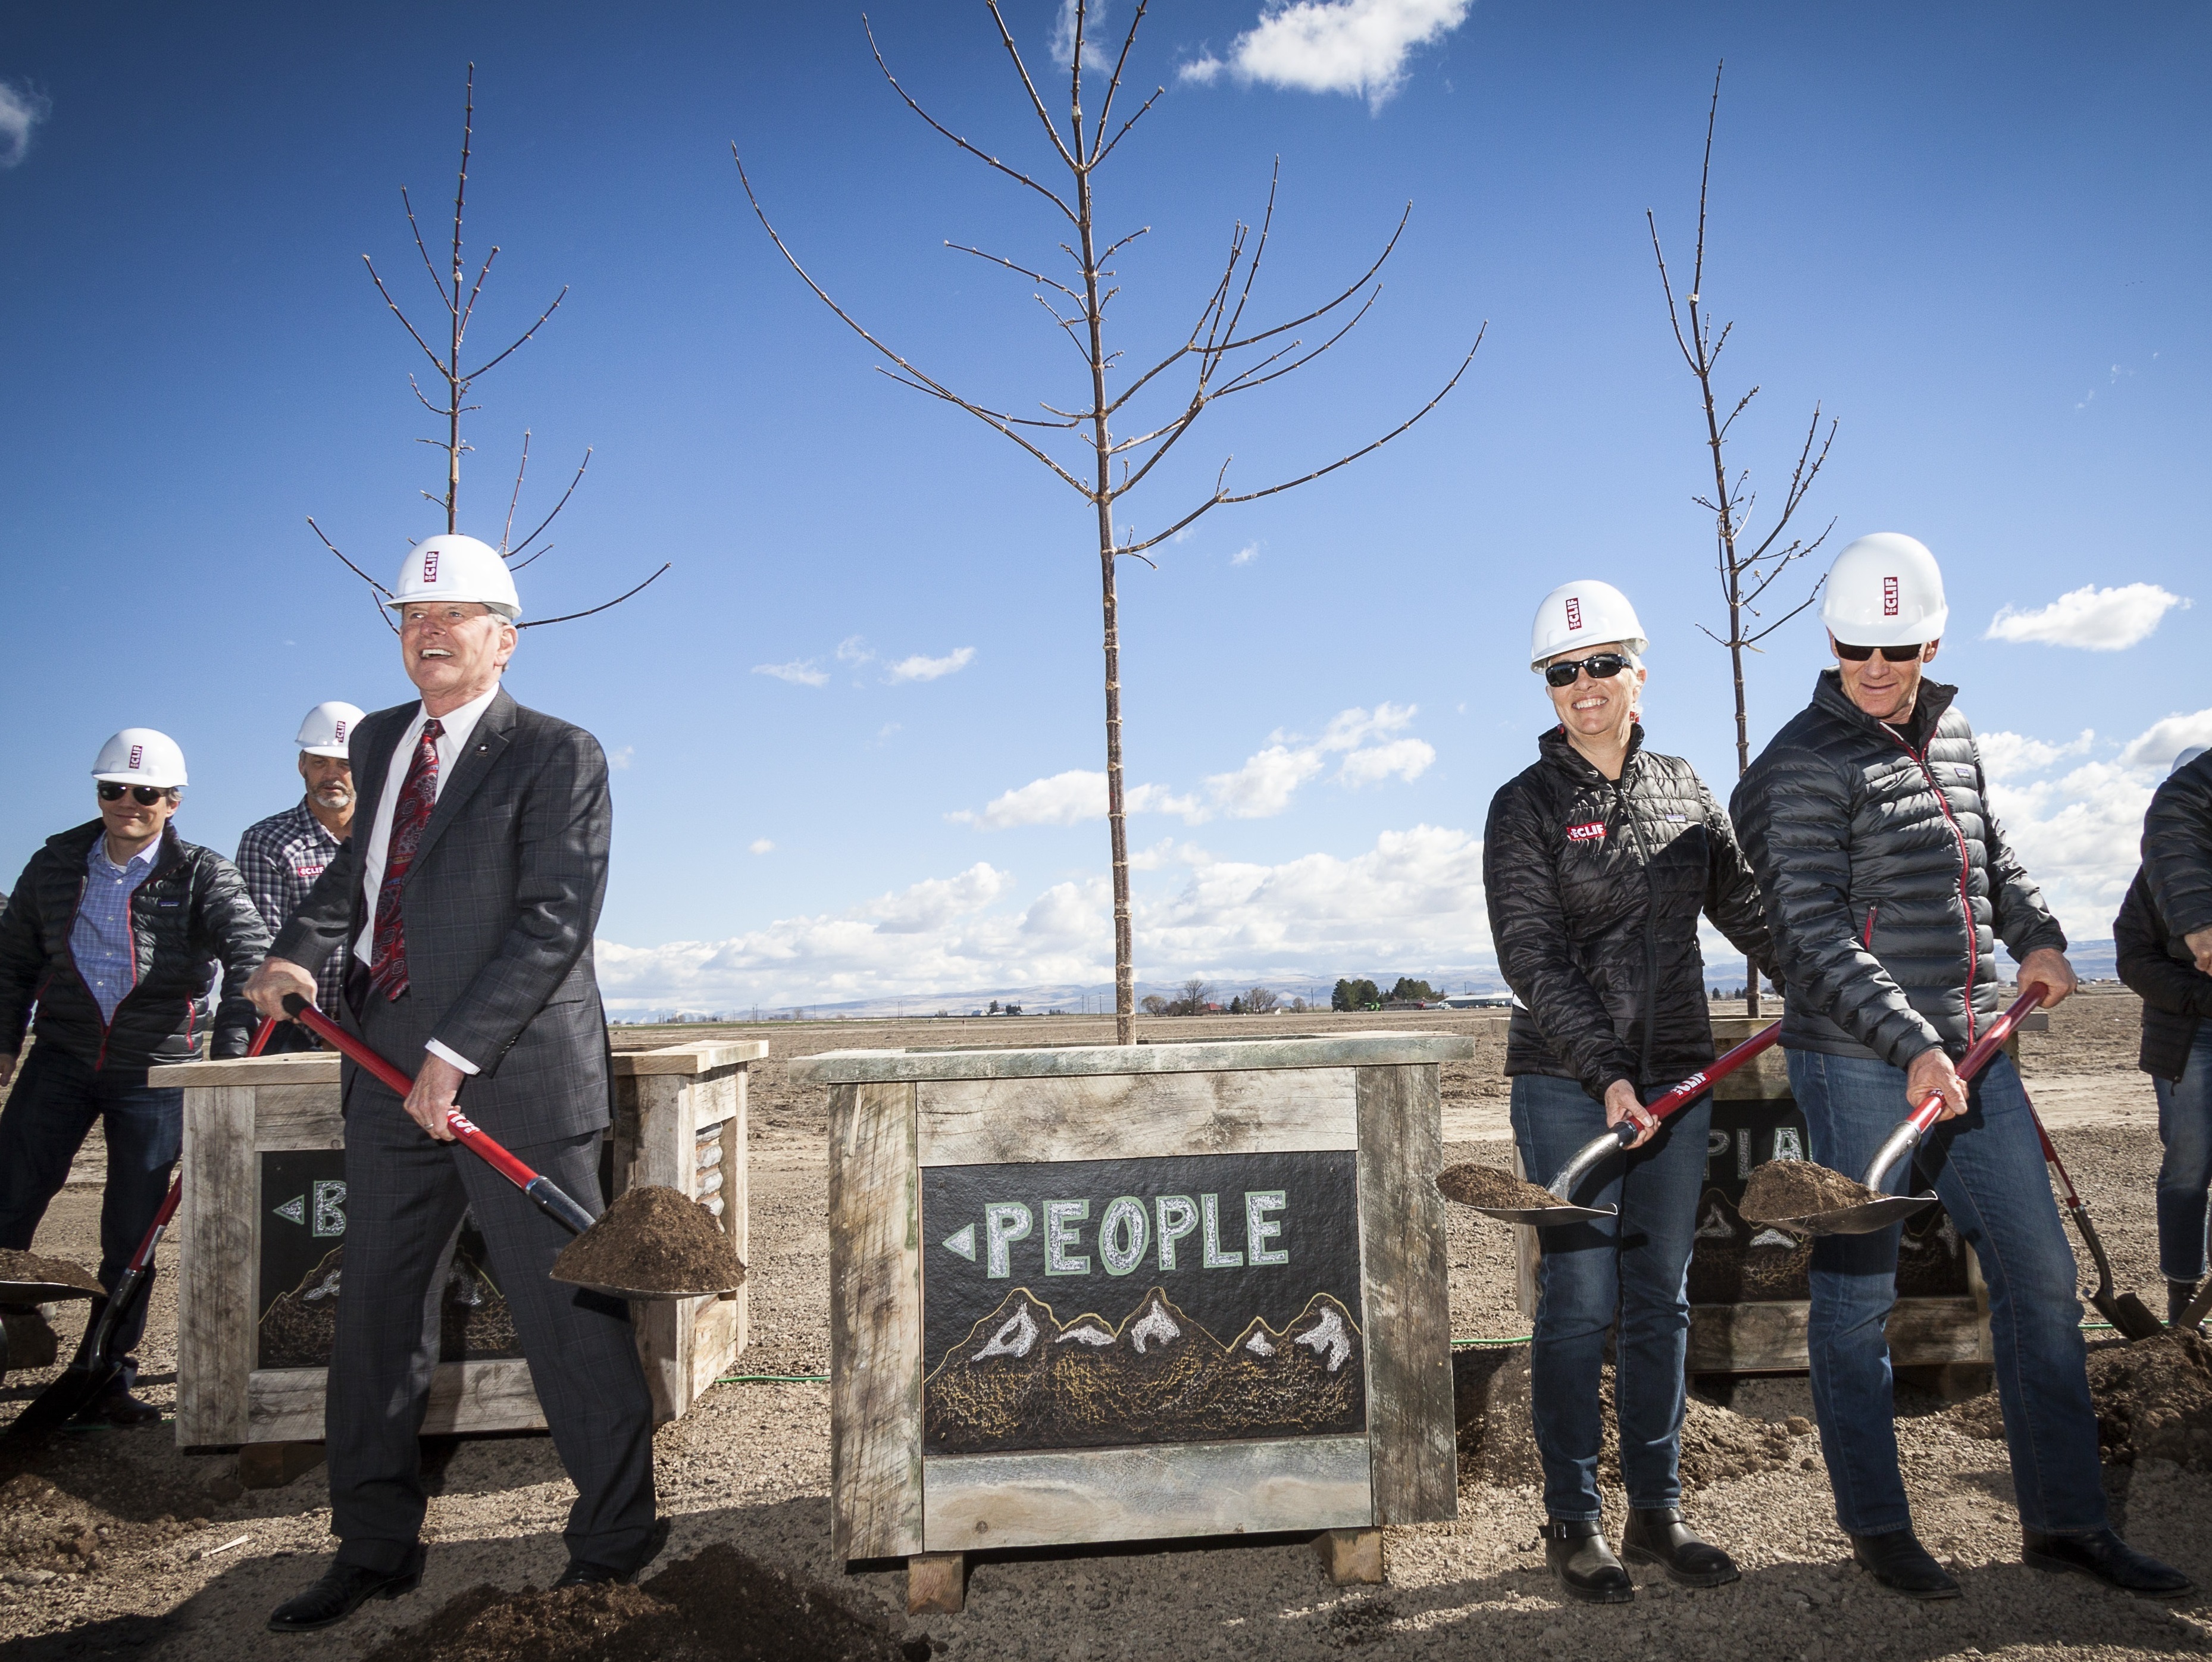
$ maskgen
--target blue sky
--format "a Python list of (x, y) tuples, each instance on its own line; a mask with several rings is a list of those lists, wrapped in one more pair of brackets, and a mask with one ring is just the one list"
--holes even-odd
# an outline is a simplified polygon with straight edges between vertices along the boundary
[[(1077, 773), (1102, 769), (1097, 578), (1087, 505), (979, 424), (899, 388), (786, 267), (745, 207), (730, 146), (809, 270), (903, 354), (988, 400), (1079, 399), (1080, 367), (1018, 279), (943, 249), (946, 239), (1044, 262), (1060, 234), (1036, 201), (930, 135), (881, 82), (854, 9), (751, 6), (168, 9), (0, 6), (1, 556), (8, 574), (9, 791), (0, 801), (0, 865), (90, 813), (89, 759), (115, 726), (159, 725), (184, 743), (195, 779), (179, 828), (220, 847), (295, 795), (289, 736), (305, 708), (332, 696), (380, 708), (408, 692), (362, 586), (319, 549), (306, 515), (380, 575), (439, 522), (409, 345), (361, 270), (366, 252), (404, 300), (434, 306), (398, 210), (403, 183), (434, 226), (450, 194), (465, 64), (478, 65), (469, 246), (501, 246), (476, 338), (524, 325), (566, 283), (561, 312), (476, 391), (461, 528), (495, 537), (526, 426), (539, 503), (588, 444), (592, 468), (523, 593), (539, 616), (602, 599), (670, 559), (669, 576), (614, 614), (526, 635), (511, 689), (598, 732), (617, 761), (617, 844), (600, 958), (612, 1002), (711, 1008), (1109, 980), (1104, 829)], [(1285, 316), (1356, 276), (1410, 198), (1413, 214), (1368, 321), (1305, 374), (1212, 413), (1133, 506), (1139, 531), (1168, 524), (1233, 452), (1232, 485), (1298, 473), (1386, 429), (1430, 397), (1487, 321), (1475, 367), (1426, 422), (1358, 466), (1271, 502), (1220, 510), (1121, 579), (1128, 778), (1170, 810), (1133, 816), (1143, 980), (1479, 974), (1486, 958), (1478, 842), (1489, 795), (1529, 760), (1547, 709), (1522, 652), (1535, 599), (1567, 576), (1602, 575), (1632, 594), (1653, 635), (1650, 742), (1690, 756), (1723, 795), (1734, 772), (1725, 655), (1696, 631), (1717, 623), (1693, 388), (1668, 337), (1642, 215), (1687, 255), (1707, 88), (1725, 55), (1707, 300), (1737, 325), (1723, 379), (1764, 391), (1738, 428), (1737, 460), (1772, 490), (1816, 400), (1842, 427), (1808, 513), (1923, 537), (1945, 563), (1955, 620), (1942, 664), (1990, 743), (2006, 820), (2078, 935), (2106, 934), (2148, 787), (2180, 743), (2212, 737), (2204, 521), (2209, 15), (2193, 6), (1556, 6), (1357, 0), (1365, 84), (1352, 63), (1328, 3), (1265, 21), (1256, 0), (1156, 6), (1132, 58), (1132, 83), (1169, 90), (1098, 181), (1104, 225), (1152, 230), (1126, 255), (1109, 331), (1137, 357), (1173, 345), (1281, 157), (1276, 233), (1255, 306)], [(886, 3), (870, 14), (893, 68), (936, 114), (1008, 159), (1042, 166), (1042, 143), (981, 7)], [(1820, 658), (1810, 619), (1786, 627), (1751, 672), (1755, 740), (1802, 703)], [(1042, 73), (1059, 5), (1013, 0), (1008, 18)], [(1318, 43), (1297, 63), (1272, 49), (1301, 20)]]

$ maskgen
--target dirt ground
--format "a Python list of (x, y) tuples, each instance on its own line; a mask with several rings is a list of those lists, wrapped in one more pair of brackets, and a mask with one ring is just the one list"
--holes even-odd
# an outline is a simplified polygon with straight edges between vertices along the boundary
[[(2143, 1657), (2212, 1650), (2212, 1597), (2158, 1606), (2023, 1568), (2003, 1445), (1987, 1437), (1986, 1416), (1900, 1387), (1899, 1437), (1922, 1538), (1960, 1575), (1966, 1598), (1929, 1607), (1892, 1598), (1850, 1568), (1832, 1513), (1802, 1375), (1708, 1385), (1685, 1431), (1689, 1516), (1744, 1564), (1741, 1584), (1692, 1595), (1643, 1570), (1635, 1604), (1595, 1610), (1556, 1598), (1534, 1534), (1542, 1513), (1525, 1442), (1525, 1319), (1515, 1307), (1510, 1232), (1454, 1208), (1450, 1243), (1454, 1333), (1486, 1343), (1457, 1352), (1463, 1478), (1457, 1524), (1388, 1531), (1388, 1586), (1333, 1588), (1303, 1538), (985, 1556), (975, 1562), (963, 1615), (906, 1618), (896, 1569), (846, 1574), (830, 1555), (828, 1389), (819, 1383), (725, 1383), (657, 1438), (662, 1502), (676, 1524), (663, 1567), (695, 1562), (667, 1586), (717, 1585), (735, 1553), (787, 1590), (772, 1598), (755, 1589), (730, 1606), (725, 1653), (711, 1631), (668, 1654), (793, 1656), (775, 1611), (841, 1604), (904, 1655), (976, 1659), (1376, 1656), (1528, 1659), (1712, 1653), (1756, 1658)], [(565, 1562), (558, 1532), (571, 1492), (544, 1436), (471, 1439), (447, 1451), (427, 1526), (432, 1549), (424, 1586), (329, 1634), (281, 1640), (263, 1631), (265, 1614), (329, 1563), (327, 1492), (319, 1467), (281, 1489), (241, 1490), (232, 1457), (179, 1455), (167, 1428), (68, 1435), (0, 1493), (0, 1658), (336, 1658), (474, 1655), (441, 1613), (477, 1587), (544, 1587)], [(1108, 1036), (1102, 1019), (774, 1024), (751, 1089), (752, 1344), (738, 1372), (805, 1376), (827, 1372), (824, 1104), (786, 1080), (784, 1061), (823, 1049), (902, 1044), (1087, 1042)], [(2121, 1282), (2163, 1312), (2154, 1256), (2150, 1182), (2158, 1160), (2152, 1092), (2133, 1064), (2137, 1008), (2131, 994), (2100, 986), (2057, 1011), (2051, 1033), (2025, 1038), (2024, 1070), (2112, 1250)], [(1506, 1160), (1499, 1017), (1426, 1015), (1147, 1021), (1153, 1039), (1393, 1025), (1477, 1034), (1479, 1059), (1443, 1069), (1449, 1161)], [(2212, 1475), (2154, 1457), (2107, 1468), (2118, 1520), (2130, 1539), (2212, 1585)], [(36, 1251), (91, 1261), (101, 1170), (95, 1141), (37, 1238)], [(174, 1305), (167, 1277), (156, 1289), (141, 1383), (158, 1403), (173, 1395)], [(596, 1617), (572, 1611), (566, 1641), (538, 1647), (541, 1660), (647, 1653), (590, 1636)], [(52, 1370), (6, 1379), (0, 1420), (52, 1377)], [(708, 1036), (692, 1028), (621, 1030), (623, 1047)]]

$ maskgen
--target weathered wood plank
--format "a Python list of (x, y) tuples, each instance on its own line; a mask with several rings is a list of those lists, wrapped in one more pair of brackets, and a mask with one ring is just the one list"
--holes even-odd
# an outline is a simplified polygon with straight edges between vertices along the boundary
[(339, 1058), (334, 1052), (290, 1053), (177, 1065), (163, 1070), (163, 1083), (188, 1089), (284, 1084), (337, 1084), (339, 1075)]
[(1131, 1046), (1073, 1046), (1043, 1048), (961, 1047), (837, 1051), (792, 1059), (787, 1065), (789, 1080), (799, 1084), (1220, 1071), (1254, 1069), (1412, 1065), (1474, 1058), (1476, 1040), (1463, 1035), (1426, 1033), (1359, 1033)]
[[(434, 1370), (423, 1428), (425, 1434), (470, 1433), (543, 1428), (545, 1422), (532, 1387), (527, 1362), (514, 1358), (439, 1365)], [(250, 1411), (241, 1435), (229, 1441), (260, 1443), (319, 1440), (324, 1434), (326, 1371), (319, 1368), (253, 1370), (246, 1388)]]
[[(1776, 1301), (1692, 1307), (1686, 1371), (1698, 1374), (1793, 1372), (1808, 1368), (1807, 1301)], [(1985, 1321), (1972, 1298), (1899, 1298), (1886, 1328), (1893, 1364), (1901, 1367), (1958, 1362), (1988, 1362), (1991, 1357)]]
[(252, 1144), (258, 1152), (343, 1147), (343, 1119), (335, 1077), (331, 1081), (312, 1083), (263, 1083), (254, 1088), (257, 1102)]
[[(694, 1080), (682, 1074), (634, 1074), (624, 1093), (634, 1102), (635, 1121), (624, 1126), (625, 1143), (617, 1146), (617, 1162), (628, 1156), (628, 1165), (619, 1180), (621, 1188), (648, 1185), (673, 1188), (688, 1197), (696, 1197)], [(690, 1405), (694, 1322), (690, 1318), (702, 1301), (631, 1301), (634, 1336), (653, 1399), (656, 1423), (678, 1417)]]
[(959, 1614), (964, 1610), (966, 1583), (966, 1556), (960, 1553), (919, 1554), (908, 1559), (907, 1568), (907, 1609), (908, 1615)]
[(830, 1093), (830, 1343), (832, 1383), (833, 1545), (841, 1560), (908, 1556), (922, 1550), (921, 1309), (915, 1088), (904, 1083), (835, 1086)]
[(1369, 1438), (1329, 1437), (1203, 1444), (1170, 1444), (1093, 1451), (933, 1457), (922, 1462), (923, 1543), (929, 1552), (1289, 1531), (1364, 1527), (1375, 1522)]
[(1374, 1523), (1393, 1526), (1455, 1519), (1457, 1494), (1444, 1203), (1434, 1180), (1443, 1168), (1441, 1099), (1435, 1065), (1404, 1065), (1358, 1070), (1358, 1183), (1363, 1294), (1367, 1343), (1369, 1430), (1374, 1447)]
[(923, 1166), (1052, 1162), (1126, 1157), (1134, 1150), (1161, 1156), (1355, 1149), (1358, 1143), (1352, 1069), (1318, 1068), (1291, 1071), (1085, 1076), (928, 1082), (917, 1085), (918, 1163)]
[(259, 1208), (253, 1140), (255, 1091), (250, 1088), (216, 1086), (185, 1089), (179, 1174), (183, 1186), (179, 1231), (177, 1443), (181, 1447), (227, 1446), (246, 1441), (249, 1372), (254, 1352)]
[(725, 1067), (750, 1063), (766, 1058), (769, 1047), (767, 1040), (708, 1040), (638, 1052), (614, 1052), (611, 1059), (615, 1077), (655, 1076), (703, 1076)]

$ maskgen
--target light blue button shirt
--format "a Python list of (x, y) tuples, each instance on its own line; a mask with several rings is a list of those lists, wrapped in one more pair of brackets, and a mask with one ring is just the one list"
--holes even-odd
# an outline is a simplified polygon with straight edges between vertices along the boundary
[(119, 868), (108, 857), (105, 834), (95, 839), (88, 858), (86, 885), (69, 942), (76, 965), (99, 1005), (105, 1022), (112, 1023), (117, 1008), (137, 984), (137, 969), (130, 901), (137, 888), (149, 876), (164, 842), (160, 837)]

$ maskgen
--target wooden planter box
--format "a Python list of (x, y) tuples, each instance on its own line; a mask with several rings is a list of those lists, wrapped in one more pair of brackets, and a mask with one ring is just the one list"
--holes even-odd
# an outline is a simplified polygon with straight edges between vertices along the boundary
[[(1715, 1086), (1706, 1168), (1689, 1277), (1692, 1313), (1687, 1371), (1700, 1375), (1798, 1371), (1808, 1368), (1810, 1243), (1745, 1223), (1736, 1208), (1753, 1168), (1771, 1158), (1808, 1156), (1805, 1123), (1791, 1096), (1785, 1052), (1777, 1045)], [(1887, 1328), (1893, 1366), (1928, 1368), (1991, 1362), (1987, 1293), (1974, 1256), (1939, 1204), (1908, 1221), (1900, 1252), (1899, 1295)], [(1534, 1228), (1521, 1227), (1518, 1303), (1524, 1314), (1534, 1316), (1540, 1246)], [(1726, 1052), (1777, 1017), (1714, 1016), (1716, 1048)], [(2019, 1031), (2046, 1028), (2048, 1017), (2038, 1012), (2025, 1018)], [(2017, 1036), (2005, 1046), (2017, 1061)]]
[(1130, 1046), (835, 1052), (792, 1062), (792, 1079), (829, 1087), (834, 1547), (846, 1562), (908, 1558), (911, 1606), (958, 1608), (961, 1555), (980, 1550), (1286, 1531), (1328, 1532), (1324, 1555), (1344, 1579), (1380, 1579), (1379, 1526), (1451, 1519), (1456, 1513), (1454, 1433), (1437, 1063), (1471, 1058), (1473, 1040), (1443, 1035), (1358, 1034)]
[[(185, 1091), (179, 1248), (177, 1442), (191, 1450), (319, 1441), (346, 1216), (338, 1058), (320, 1052), (180, 1065), (169, 1071)], [(701, 1042), (613, 1056), (617, 1116), (606, 1140), (601, 1180), (610, 1196), (635, 1183), (665, 1184), (715, 1206), (741, 1259), (747, 1258), (746, 1090), (747, 1065), (767, 1053), (764, 1040)], [(526, 1429), (544, 1425), (519, 1344), (472, 1225), (465, 1226), (447, 1287), (441, 1353), (424, 1428), (427, 1434)], [(721, 1297), (633, 1304), (638, 1342), (660, 1420), (682, 1415), (747, 1343), (747, 1292)]]

